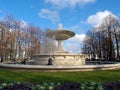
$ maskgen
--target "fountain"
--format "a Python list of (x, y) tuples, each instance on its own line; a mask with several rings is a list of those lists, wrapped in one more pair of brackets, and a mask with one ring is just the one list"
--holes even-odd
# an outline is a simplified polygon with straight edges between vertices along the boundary
[(52, 31), (47, 32), (46, 35), (48, 37), (57, 41), (58, 43), (58, 45), (57, 50), (54, 51), (50, 53), (43, 53), (34, 55), (33, 58), (35, 60), (35, 64), (43, 65), (47, 65), (49, 61), (49, 58), (52, 59), (52, 65), (58, 65), (62, 66), (71, 65), (84, 65), (85, 63), (85, 55), (81, 54), (71, 54), (65, 51), (62, 46), (62, 41), (65, 40), (66, 40), (76, 35), (75, 34), (75, 33), (71, 31), (64, 29), (63, 29), (61, 24), (59, 24), (57, 29)]
[[(85, 65), (85, 55), (79, 54), (69, 54), (68, 52), (64, 51), (63, 47), (62, 46), (62, 41), (74, 36), (75, 34), (75, 33), (68, 30), (64, 30), (60, 24), (57, 30), (55, 30), (51, 31), (45, 34), (48, 36), (48, 37), (53, 39), (54, 36), (54, 39), (58, 41), (58, 46), (57, 50), (51, 53), (43, 53), (34, 55), (33, 58), (32, 63), (31, 60), (29, 61), (24, 65), (25, 64), (20, 64), (17, 62), (8, 62), (0, 63), (0, 68), (5, 69), (23, 70), (31, 70), (48, 71), (73, 71), (71, 72), (76, 71), (85, 71), (102, 70), (113, 70), (120, 69), (120, 63), (116, 62), (115, 62), (112, 64), (111, 65), (108, 61), (106, 64), (94, 65)], [(0, 25), (0, 30), (6, 29)], [(51, 61), (52, 59), (52, 63)]]
[(48, 37), (52, 39), (58, 40), (57, 41), (58, 43), (58, 47), (56, 51), (53, 52), (56, 53), (68, 53), (66, 52), (65, 52), (62, 46), (62, 42), (63, 40), (67, 40), (69, 38), (74, 36), (76, 34), (74, 32), (62, 29), (62, 24), (59, 24), (57, 30), (47, 32), (46, 35)]

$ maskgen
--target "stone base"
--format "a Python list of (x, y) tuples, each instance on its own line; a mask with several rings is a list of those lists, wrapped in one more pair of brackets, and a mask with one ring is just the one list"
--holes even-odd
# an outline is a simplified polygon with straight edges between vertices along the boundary
[(40, 54), (34, 55), (32, 59), (35, 60), (35, 64), (42, 65), (47, 65), (48, 64), (48, 60), (51, 56), (52, 60), (52, 65), (56, 66), (56, 65), (60, 66), (64, 66), (79, 65), (85, 65), (85, 55), (81, 54), (75, 54), (61, 53), (52, 53), (51, 55), (48, 53), (43, 53), (45, 54)]

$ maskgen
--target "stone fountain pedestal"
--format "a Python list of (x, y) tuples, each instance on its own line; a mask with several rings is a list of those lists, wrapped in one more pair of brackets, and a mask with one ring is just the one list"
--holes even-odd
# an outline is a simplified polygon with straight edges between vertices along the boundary
[(51, 53), (45, 53), (37, 54), (33, 56), (33, 59), (35, 59), (35, 64), (45, 65), (49, 64), (48, 63), (49, 58), (52, 58), (52, 65), (57, 65), (62, 66), (71, 65), (69, 66), (74, 65), (84, 65), (85, 63), (85, 55), (81, 54), (69, 54), (68, 52), (64, 51), (63, 47), (62, 46), (62, 42), (63, 40), (67, 40), (69, 38), (74, 36), (76, 34), (73, 32), (68, 30), (62, 29), (62, 25), (59, 25), (57, 29), (58, 30), (54, 30), (46, 33), (46, 36), (52, 39), (53, 39), (57, 40), (58, 44), (58, 46), (57, 50)]

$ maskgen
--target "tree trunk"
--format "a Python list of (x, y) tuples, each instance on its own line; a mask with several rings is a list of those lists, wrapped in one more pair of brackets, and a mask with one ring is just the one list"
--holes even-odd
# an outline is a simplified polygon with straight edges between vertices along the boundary
[(119, 60), (119, 48), (117, 36), (115, 33), (116, 46), (117, 52), (117, 60)]

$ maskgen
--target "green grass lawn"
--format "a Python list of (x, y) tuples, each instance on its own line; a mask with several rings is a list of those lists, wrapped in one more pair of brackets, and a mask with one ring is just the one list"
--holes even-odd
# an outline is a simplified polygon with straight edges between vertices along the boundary
[(91, 71), (75, 72), (48, 72), (32, 71), (28, 70), (30, 71), (25, 70), (27, 71), (17, 70), (8, 70), (0, 69), (0, 81), (9, 81), (24, 82), (40, 82), (44, 81), (49, 82), (100, 82), (115, 81), (120, 81), (120, 70), (116, 70), (102, 71)]

